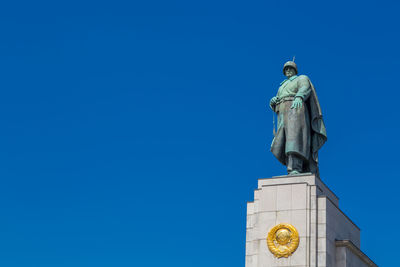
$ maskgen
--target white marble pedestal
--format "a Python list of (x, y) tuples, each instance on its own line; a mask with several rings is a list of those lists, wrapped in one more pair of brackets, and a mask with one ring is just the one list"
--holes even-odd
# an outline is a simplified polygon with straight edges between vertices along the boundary
[[(294, 176), (282, 176), (258, 180), (258, 188), (254, 193), (254, 202), (249, 202), (247, 206), (246, 259), (245, 267), (273, 267), (277, 266), (286, 267), (353, 267), (376, 266), (360, 249), (360, 230), (339, 208), (339, 201), (336, 195), (317, 177), (311, 174), (303, 174)], [(269, 230), (279, 223), (288, 223), (296, 227), (300, 237), (299, 247), (289, 258), (277, 258), (269, 251), (266, 240)]]

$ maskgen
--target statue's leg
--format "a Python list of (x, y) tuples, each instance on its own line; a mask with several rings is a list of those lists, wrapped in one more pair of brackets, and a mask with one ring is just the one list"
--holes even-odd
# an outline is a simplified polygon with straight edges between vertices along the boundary
[(309, 172), (313, 173), (317, 175), (319, 178), (319, 172), (318, 163), (316, 162), (311, 158), (308, 163), (309, 167)]
[[(285, 150), (286, 155), (293, 154), (298, 158), (305, 162), (309, 159), (310, 155), (310, 127), (307, 106), (304, 105), (300, 108), (293, 108), (288, 107), (285, 118), (285, 131), (286, 135)], [(306, 171), (305, 164), (301, 164), (302, 168), (298, 169), (298, 167), (292, 170), (303, 173)], [(288, 101), (284, 103), (292, 104), (292, 101)], [(300, 165), (300, 163), (296, 165), (294, 166)]]
[(276, 158), (284, 165), (286, 165), (285, 143), (286, 137), (285, 131), (283, 123), (283, 113), (279, 111), (278, 116), (278, 129), (276, 134), (271, 145), (271, 151)]
[(289, 153), (287, 156), (287, 171), (289, 175), (292, 174), (297, 174), (302, 172), (303, 168), (303, 159), (295, 154), (293, 153)]

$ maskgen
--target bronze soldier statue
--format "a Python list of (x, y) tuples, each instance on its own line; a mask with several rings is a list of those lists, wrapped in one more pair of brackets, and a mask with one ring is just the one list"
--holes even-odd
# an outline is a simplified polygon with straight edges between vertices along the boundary
[(301, 173), (310, 172), (319, 175), (318, 164), (318, 152), (327, 139), (326, 130), (322, 117), (322, 113), (315, 89), (310, 80), (306, 75), (297, 75), (298, 71), (297, 66), (294, 61), (289, 61), (284, 64), (283, 73), (287, 78), (280, 85), (277, 95), (270, 100), (270, 108), (277, 114), (278, 120), (277, 131), (271, 145), (271, 151), (274, 155), (282, 164), (287, 166), (288, 175), (293, 175)]

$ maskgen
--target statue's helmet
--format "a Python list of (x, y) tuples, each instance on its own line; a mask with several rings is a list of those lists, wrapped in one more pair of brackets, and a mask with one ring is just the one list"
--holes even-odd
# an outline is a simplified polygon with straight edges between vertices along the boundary
[(283, 68), (283, 72), (285, 75), (285, 70), (286, 68), (291, 67), (295, 69), (297, 75), (298, 71), (297, 66), (295, 62), (293, 61), (288, 61), (284, 64)]

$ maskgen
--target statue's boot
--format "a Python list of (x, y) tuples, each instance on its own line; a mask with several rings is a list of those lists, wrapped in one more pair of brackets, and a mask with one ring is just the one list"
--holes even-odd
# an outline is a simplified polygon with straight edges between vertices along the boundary
[(287, 159), (287, 171), (289, 175), (293, 175), (297, 174), (302, 173), (303, 169), (303, 159), (296, 155), (291, 153), (292, 154), (288, 154)]

